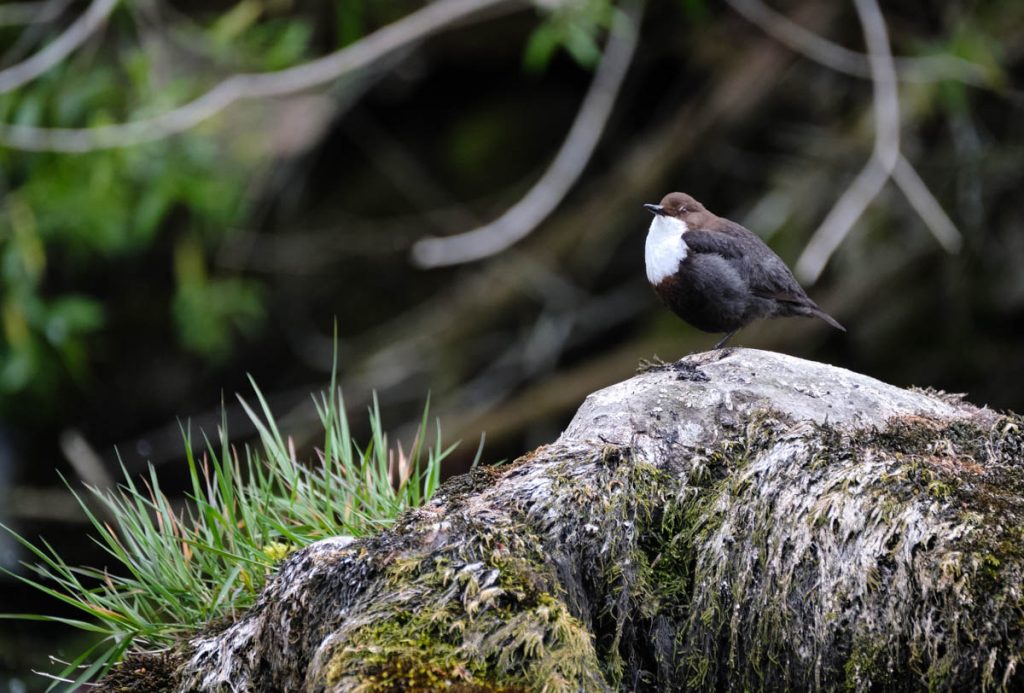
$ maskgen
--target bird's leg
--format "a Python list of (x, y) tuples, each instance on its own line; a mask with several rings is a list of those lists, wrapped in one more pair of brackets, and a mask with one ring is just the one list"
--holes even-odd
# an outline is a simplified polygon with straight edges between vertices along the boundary
[(721, 349), (736, 333), (738, 331), (738, 327), (737, 329), (732, 331), (727, 334), (718, 342), (717, 342), (713, 348), (715, 350)]

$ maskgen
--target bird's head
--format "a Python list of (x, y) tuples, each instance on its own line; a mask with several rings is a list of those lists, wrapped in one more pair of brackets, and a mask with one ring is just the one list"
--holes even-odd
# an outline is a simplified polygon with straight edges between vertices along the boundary
[(699, 226), (689, 222), (690, 219), (709, 214), (702, 204), (688, 194), (677, 192), (673, 192), (665, 196), (659, 204), (645, 204), (644, 207), (657, 216), (662, 216), (675, 218), (685, 222), (692, 228)]

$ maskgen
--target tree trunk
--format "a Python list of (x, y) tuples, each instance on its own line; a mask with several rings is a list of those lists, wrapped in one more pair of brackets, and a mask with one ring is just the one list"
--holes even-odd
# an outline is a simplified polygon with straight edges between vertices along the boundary
[(367, 540), (327, 540), (308, 547), (286, 561), (255, 607), (219, 634), (195, 638), (182, 649), (173, 684), (180, 690), (614, 690), (999, 689), (1024, 687), (1017, 665), (1024, 650), (1024, 476), (1022, 419), (971, 406), (942, 393), (900, 389), (843, 369), (757, 350), (725, 349), (655, 369), (590, 395), (560, 439), (508, 464), (450, 480), (431, 504), (406, 513), (395, 527)]

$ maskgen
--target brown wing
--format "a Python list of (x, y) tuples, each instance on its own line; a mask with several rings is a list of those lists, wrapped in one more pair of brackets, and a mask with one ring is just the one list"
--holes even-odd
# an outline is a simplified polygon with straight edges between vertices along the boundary
[[(686, 232), (684, 238), (688, 246), (699, 252), (714, 252), (726, 258), (735, 260), (732, 264), (738, 271), (754, 295), (793, 306), (798, 314), (808, 314), (818, 317), (838, 330), (847, 331), (836, 320), (820, 309), (799, 284), (786, 264), (759, 237), (740, 225), (725, 219), (717, 219), (717, 230), (695, 230)], [(752, 255), (758, 259), (753, 261)]]
[(685, 232), (684, 239), (691, 251), (715, 253), (729, 259), (739, 260), (734, 265), (748, 285), (750, 292), (757, 296), (794, 304), (815, 307), (784, 262), (761, 239), (745, 228), (736, 223), (721, 219), (718, 230), (695, 229)]

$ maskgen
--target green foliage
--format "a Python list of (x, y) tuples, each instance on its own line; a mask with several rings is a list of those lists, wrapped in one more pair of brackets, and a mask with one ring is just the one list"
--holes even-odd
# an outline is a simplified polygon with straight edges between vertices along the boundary
[(197, 239), (187, 238), (179, 243), (175, 252), (175, 270), (177, 290), (173, 300), (173, 312), (184, 344), (194, 351), (219, 359), (227, 358), (231, 354), (233, 328), (244, 333), (252, 333), (260, 326), (263, 315), (260, 288), (255, 282), (230, 277), (218, 278), (210, 277), (207, 272), (202, 248)]
[(702, 22), (706, 20), (710, 13), (706, 0), (680, 0), (681, 9), (686, 19), (692, 22)]
[(17, 392), (33, 384), (38, 388), (50, 387), (56, 383), (55, 374), (47, 366), (56, 360), (74, 377), (80, 377), (85, 371), (85, 356), (80, 338), (99, 328), (104, 320), (98, 303), (87, 297), (70, 293), (45, 301), (38, 292), (46, 267), (47, 257), (35, 216), (30, 207), (24, 204), (19, 197), (11, 195), (7, 201), (7, 226), (0, 218), (0, 285), (4, 297), (0, 301), (0, 315), (4, 339), (0, 344), (0, 393)]
[(301, 18), (289, 17), (273, 17), (260, 21), (267, 9), (265, 3), (254, 0), (242, 0), (213, 23), (208, 32), (208, 37), (216, 53), (228, 60), (236, 61), (241, 60), (248, 64), (258, 65), (261, 70), (269, 71), (282, 69), (295, 64), (306, 56), (312, 31), (310, 24)]
[(355, 41), (364, 33), (365, 15), (366, 8), (363, 0), (335, 0), (334, 4), (337, 24), (336, 32), (339, 46), (349, 45)]
[[(54, 397), (65, 380), (86, 378), (96, 333), (131, 299), (132, 290), (108, 271), (110, 260), (127, 261), (151, 252), (174, 218), (175, 232), (191, 240), (190, 254), (197, 263), (246, 217), (245, 190), (254, 164), (269, 154), (264, 147), (233, 147), (233, 133), (216, 120), (198, 131), (141, 146), (76, 154), (32, 153), (0, 147), (0, 395), (31, 395), (43, 404)], [(311, 24), (296, 12), (269, 17), (275, 4), (244, 0), (206, 25), (185, 23), (168, 31), (205, 54), (203, 70), (169, 59), (170, 54), (145, 49), (114, 18), (107, 30), (105, 49), (72, 57), (21, 89), (0, 96), (0, 122), (29, 126), (82, 128), (149, 117), (167, 111), (200, 94), (228, 72), (278, 70), (308, 57)], [(205, 359), (222, 359), (231, 352), (235, 333), (251, 333), (260, 326), (263, 313), (261, 293), (253, 281), (207, 274), (176, 271), (174, 287), (155, 287), (162, 304), (153, 308), (175, 318), (182, 345)], [(99, 284), (109, 295), (68, 290), (68, 286), (88, 287)]]
[(598, 38), (602, 31), (611, 26), (615, 11), (613, 4), (607, 0), (578, 0), (574, 2), (559, 3), (544, 22), (535, 29), (529, 40), (524, 53), (524, 66), (531, 71), (543, 70), (559, 48), (564, 48), (578, 64), (589, 68), (595, 66), (602, 54), (598, 44)]
[(97, 544), (113, 559), (116, 570), (71, 566), (44, 540), (34, 543), (6, 528), (38, 561), (26, 566), (33, 576), (11, 575), (81, 612), (85, 620), (33, 614), (0, 614), (0, 618), (50, 621), (70, 625), (100, 636), (99, 642), (60, 674), (82, 683), (99, 677), (131, 648), (161, 648), (217, 619), (229, 617), (252, 604), (279, 561), (296, 549), (328, 536), (370, 534), (390, 524), (402, 510), (427, 502), (439, 486), (441, 464), (454, 447), (442, 447), (439, 426), (428, 444), (428, 412), (426, 406), (410, 450), (391, 444), (383, 427), (376, 397), (369, 412), (370, 440), (361, 446), (352, 437), (341, 394), (333, 382), (330, 391), (314, 399), (325, 434), (317, 463), (299, 462), (293, 442), (282, 435), (261, 392), (254, 383), (256, 406), (240, 401), (259, 434), (258, 445), (246, 445), (241, 453), (230, 444), (225, 424), (220, 427), (218, 444), (206, 439), (206, 453), (196, 458), (188, 430), (184, 433), (191, 492), (183, 510), (166, 495), (152, 466), (144, 479), (136, 480), (125, 471), (121, 486), (110, 492), (89, 487), (85, 495), (74, 494), (93, 527)]

